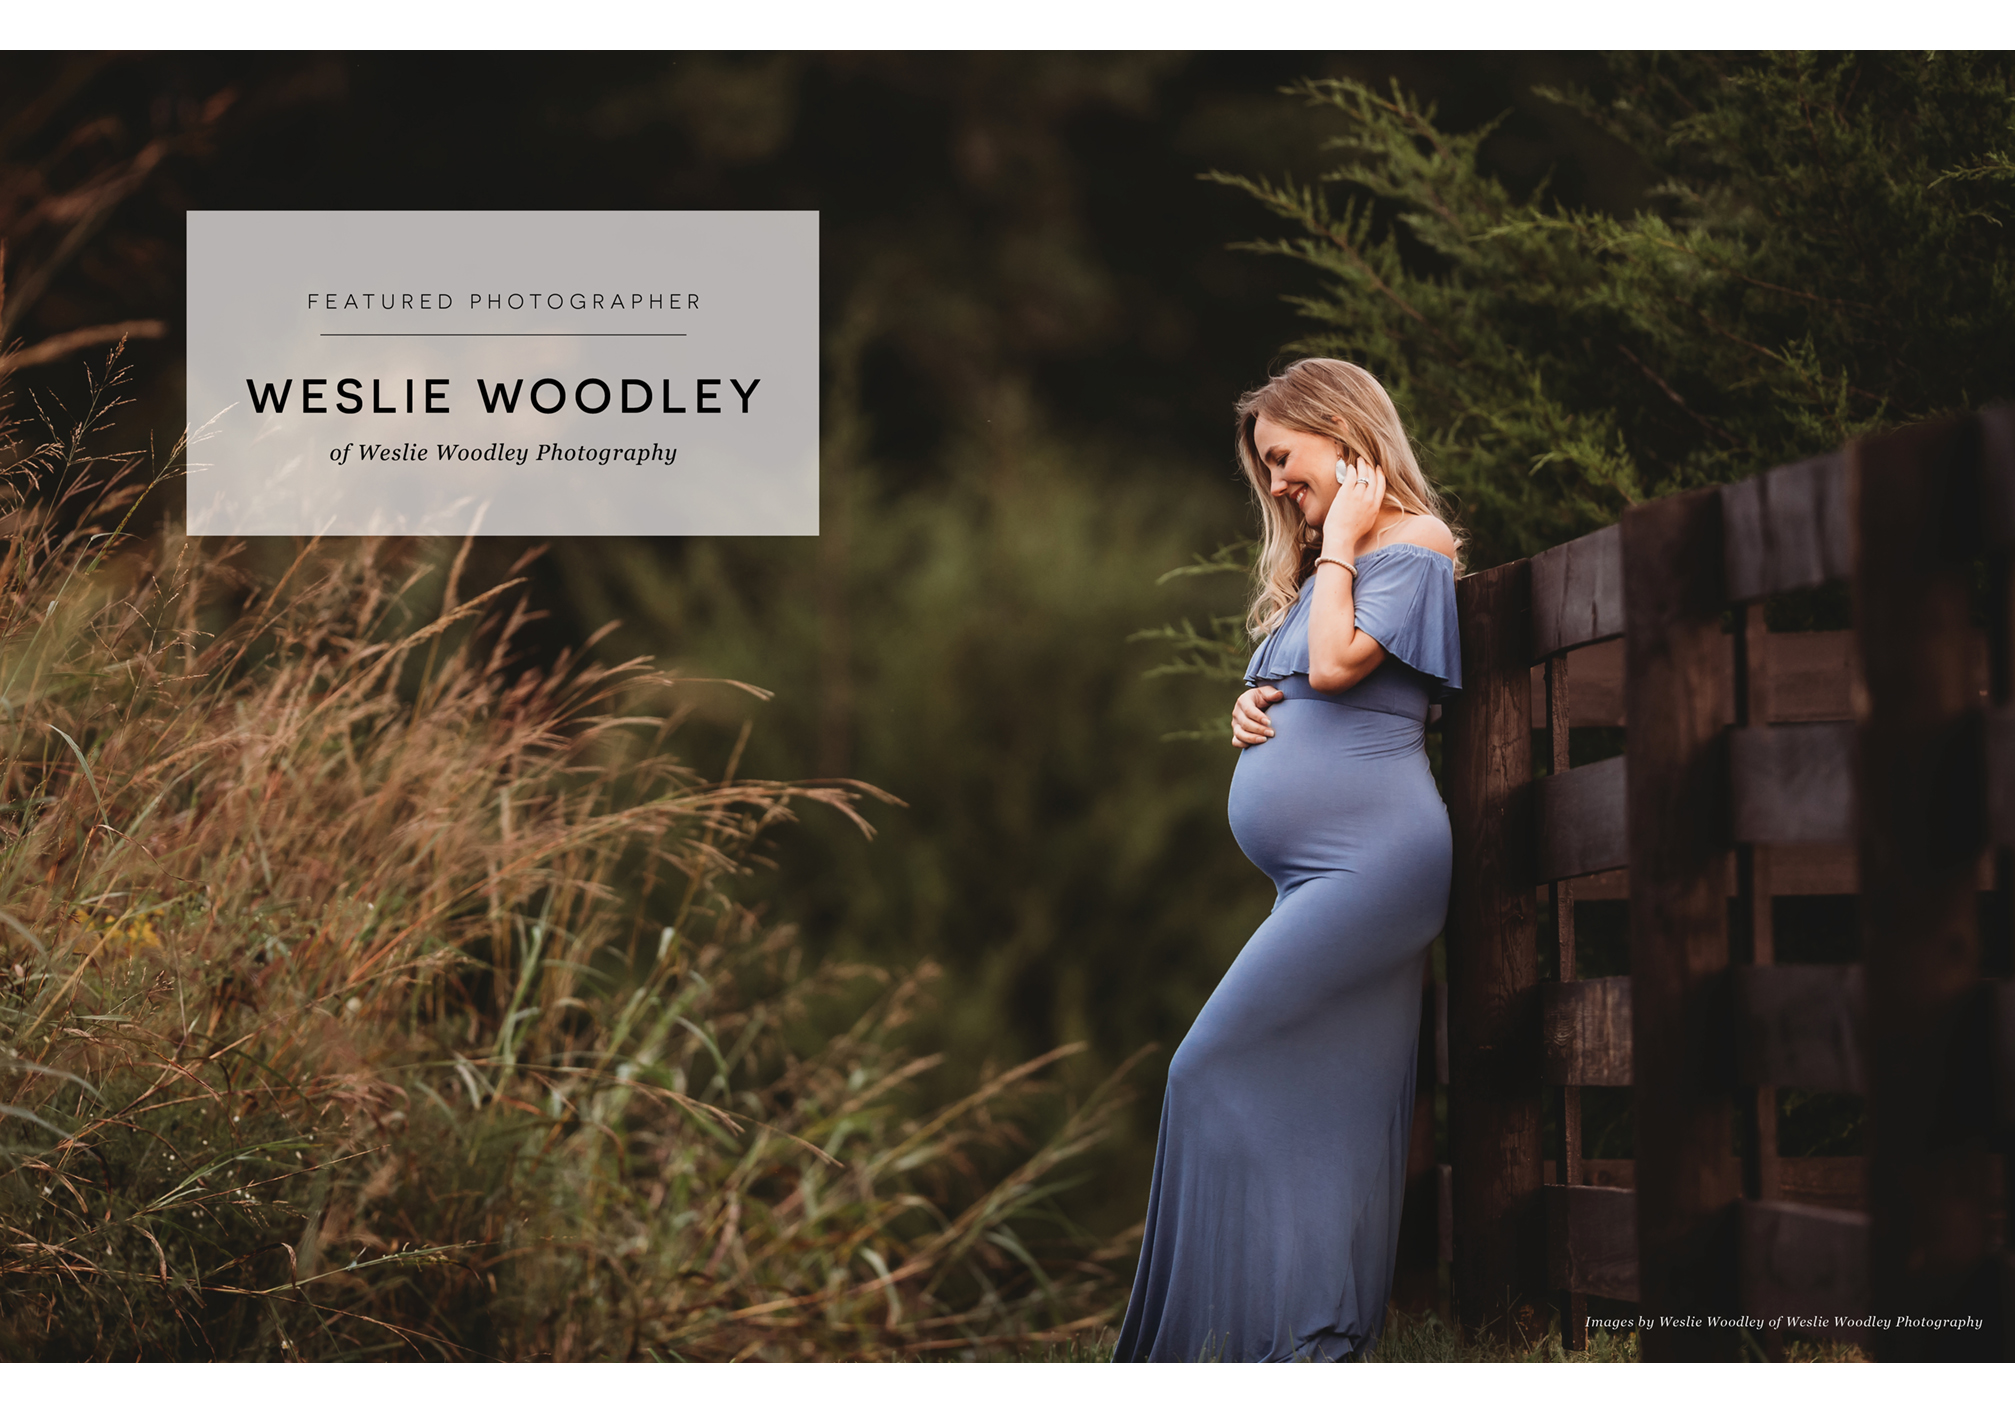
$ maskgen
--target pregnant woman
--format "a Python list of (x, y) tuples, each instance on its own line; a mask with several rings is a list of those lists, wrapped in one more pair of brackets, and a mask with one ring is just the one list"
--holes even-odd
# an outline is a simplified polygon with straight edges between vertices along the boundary
[(1140, 1260), (1115, 1357), (1119, 1360), (1337, 1360), (1364, 1354), (1380, 1335), (1392, 1276), (1411, 1123), (1423, 963), (1447, 911), (1451, 832), (1423, 750), (1428, 706), (1460, 687), (1453, 578), (1457, 548), (1384, 388), (1360, 367), (1334, 359), (1304, 359), (1237, 404), (1237, 454), (1261, 508), (1262, 540), (1249, 625), (1260, 642), (1233, 713), (1233, 740), (1241, 749), (1228, 805), (1237, 844), (1277, 885), (1276, 903), (1208, 1000), (1171, 1062)]

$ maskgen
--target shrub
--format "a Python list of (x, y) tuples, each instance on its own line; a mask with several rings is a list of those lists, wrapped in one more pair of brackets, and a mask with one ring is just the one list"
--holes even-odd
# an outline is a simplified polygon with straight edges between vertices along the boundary
[(1295, 90), (1339, 127), (1336, 168), (1310, 185), (1218, 175), (1297, 229), (1247, 247), (1305, 262), (1321, 285), (1294, 300), (1314, 328), (1296, 350), (1358, 360), (1384, 380), (1422, 446), (1428, 474), (1455, 493), (1479, 569), (1598, 529), (1634, 501), (1744, 477), (1830, 449), (1854, 436), (2015, 396), (2015, 242), (2015, 67), (2005, 54), (1615, 55), (1603, 93), (1538, 91), (1593, 124), (1649, 181), (1627, 212), (1564, 206), (1546, 188), (1511, 191), (1488, 160), (1492, 125), (1450, 132), (1417, 99), (1352, 80), (1307, 81)]

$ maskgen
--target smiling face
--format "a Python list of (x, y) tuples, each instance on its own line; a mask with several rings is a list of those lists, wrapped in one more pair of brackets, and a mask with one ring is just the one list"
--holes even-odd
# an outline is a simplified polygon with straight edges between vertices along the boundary
[(1255, 419), (1251, 437), (1261, 464), (1269, 476), (1269, 494), (1293, 506), (1310, 528), (1320, 528), (1339, 487), (1334, 468), (1340, 453), (1336, 440), (1287, 428), (1261, 415)]
[(1394, 515), (1443, 515), (1441, 501), (1423, 474), (1391, 397), (1368, 371), (1344, 360), (1306, 357), (1241, 396), (1235, 405), (1234, 455), (1259, 509), (1260, 548), (1246, 626), (1256, 638), (1274, 631), (1300, 596), (1311, 552), (1321, 544), (1321, 530), (1342, 493), (1334, 475), (1338, 458), (1377, 470), (1385, 477), (1385, 495), (1373, 528), (1390, 528)]

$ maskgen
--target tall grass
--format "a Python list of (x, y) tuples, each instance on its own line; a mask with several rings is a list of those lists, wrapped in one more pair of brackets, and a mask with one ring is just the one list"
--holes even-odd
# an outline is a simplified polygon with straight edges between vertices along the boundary
[(8, 541), (0, 576), (0, 1353), (13, 1358), (871, 1358), (994, 1349), (1091, 1330), (1118, 1317), (1109, 1259), (1050, 1216), (1061, 1168), (1096, 1144), (1122, 1096), (1108, 1083), (1038, 1142), (1017, 1125), (1056, 1050), (931, 1113), (918, 1113), (905, 1087), (934, 1063), (903, 1050), (904, 1024), (930, 1001), (931, 971), (809, 964), (794, 935), (735, 901), (768, 836), (808, 805), (850, 816), (868, 786), (700, 778), (674, 755), (686, 687), (645, 663), (531, 665), (514, 648), (529, 615), (513, 581), (465, 599), (453, 545), (367, 540), (299, 545), (278, 573), (254, 574), (245, 547), (127, 530), (137, 504), (173, 486), (91, 453), (118, 403), (118, 364), (110, 360), (72, 428), (0, 450)]

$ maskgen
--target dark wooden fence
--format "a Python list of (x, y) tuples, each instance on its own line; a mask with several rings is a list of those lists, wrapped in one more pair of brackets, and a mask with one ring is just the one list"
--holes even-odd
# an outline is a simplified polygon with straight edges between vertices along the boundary
[[(1746, 481), (1633, 506), (1615, 527), (1460, 581), (1465, 690), (1441, 724), (1456, 856), (1444, 996), (1430, 999), (1407, 1261), (1448, 1260), (1455, 1308), (1466, 1326), (1540, 1322), (1557, 1308), (1570, 1346), (1584, 1340), (1587, 1299), (1634, 1303), (1646, 1358), (1734, 1358), (1743, 1316), (1826, 1318), (1781, 1332), (1808, 1339), (1858, 1334), (1883, 1358), (2008, 1358), (2015, 1272), (2005, 1241), (2007, 1150), (2015, 1124), (2015, 986), (2009, 979), (2015, 825), (2015, 408), (1889, 434)], [(1859, 962), (1822, 965), (1775, 962), (1773, 897), (1858, 893)], [(1778, 1089), (1863, 1095), (1865, 1154), (1841, 1159), (1779, 1156)], [(1575, 901), (1628, 898), (1629, 974), (1582, 978), (1576, 968)], [(1851, 632), (1767, 632), (1766, 602), (1835, 583), (1852, 591)], [(1632, 1159), (1585, 1158), (1581, 1116), (1585, 1089), (1630, 1089)], [(1572, 766), (1571, 729), (1621, 726), (1623, 754)], [(1447, 1161), (1432, 1164), (1432, 1083), (1447, 1085)], [(1914, 1323), (1976, 1316), (1979, 1331)]]

